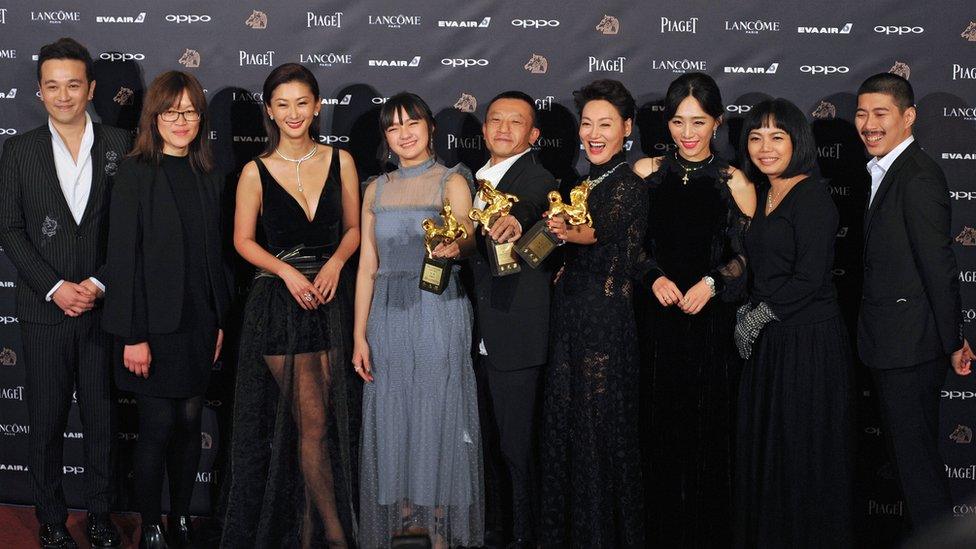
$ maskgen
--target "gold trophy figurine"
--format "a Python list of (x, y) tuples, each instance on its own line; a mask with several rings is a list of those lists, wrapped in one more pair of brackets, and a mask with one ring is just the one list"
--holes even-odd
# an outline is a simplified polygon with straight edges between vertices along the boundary
[(427, 254), (424, 258), (419, 287), (423, 290), (438, 294), (442, 294), (449, 282), (451, 270), (452, 260), (432, 257), (433, 250), (440, 241), (448, 245), (458, 239), (466, 239), (468, 234), (466, 229), (453, 214), (449, 200), (445, 198), (443, 208), (440, 214), (444, 225), (438, 226), (433, 218), (425, 218), (421, 224), (424, 231), (424, 241)]
[[(547, 195), (551, 206), (544, 215), (547, 219), (556, 216), (563, 216), (569, 225), (583, 225), (592, 226), (592, 218), (588, 210), (587, 201), (591, 188), (587, 180), (570, 190), (570, 204), (563, 203), (561, 194), (557, 191), (552, 191)], [(548, 255), (558, 246), (563, 243), (549, 231), (546, 218), (536, 223), (517, 243), (515, 250), (531, 267), (537, 268)]]
[[(486, 204), (484, 209), (472, 209), (468, 215), (469, 219), (480, 223), (485, 231), (489, 230), (492, 222), (500, 217), (508, 215), (514, 203), (519, 201), (518, 196), (499, 191), (493, 187), (489, 181), (483, 179), (478, 181), (480, 197)], [(499, 243), (489, 238), (486, 243), (491, 269), (493, 276), (503, 276), (518, 273), (521, 269), (514, 251), (514, 242)]]

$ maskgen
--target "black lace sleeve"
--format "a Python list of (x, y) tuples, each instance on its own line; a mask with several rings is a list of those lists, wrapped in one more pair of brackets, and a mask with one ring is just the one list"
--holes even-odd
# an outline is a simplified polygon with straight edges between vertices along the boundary
[(715, 279), (717, 296), (723, 301), (734, 302), (743, 299), (747, 292), (748, 269), (744, 241), (744, 236), (751, 220), (739, 208), (728, 186), (732, 173), (726, 169), (718, 179), (716, 185), (727, 207), (724, 221), (721, 232), (715, 235), (712, 245), (712, 268), (708, 275)]
[(609, 267), (613, 274), (624, 275), (636, 279), (647, 270), (647, 258), (643, 249), (648, 217), (648, 196), (643, 182), (639, 177), (628, 170), (621, 177), (609, 182), (612, 186), (607, 196), (607, 201), (600, 210), (599, 215), (594, 215), (593, 226), (598, 243), (612, 243), (616, 245), (620, 254), (618, 258), (624, 260), (624, 265), (614, 264)]
[[(639, 278), (641, 284), (650, 289), (654, 283), (660, 276), (666, 276), (666, 274), (660, 265), (657, 260), (655, 232), (651, 228), (650, 224), (648, 224), (644, 243), (645, 255), (640, 266), (641, 270)], [(653, 203), (656, 197), (659, 180), (656, 176), (660, 171), (659, 170), (643, 181), (644, 183), (649, 205)]]

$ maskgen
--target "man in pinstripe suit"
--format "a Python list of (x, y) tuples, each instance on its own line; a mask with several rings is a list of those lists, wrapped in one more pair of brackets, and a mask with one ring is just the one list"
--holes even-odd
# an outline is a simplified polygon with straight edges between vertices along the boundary
[(64, 526), (68, 514), (61, 485), (63, 436), (75, 387), (83, 424), (88, 521), (87, 536), (92, 547), (117, 547), (121, 538), (108, 516), (113, 497), (112, 443), (114, 431), (110, 384), (111, 338), (100, 329), (100, 312), (97, 301), (106, 289), (98, 282), (105, 257), (111, 177), (129, 146), (130, 138), (127, 132), (93, 123), (85, 110), (94, 93), (93, 64), (88, 51), (74, 40), (65, 38), (40, 48), (37, 69), (41, 98), (49, 115), (47, 124), (5, 142), (0, 160), (0, 242), (17, 270), (17, 309), (26, 364), (26, 399), (30, 421), (29, 446), (30, 483), (40, 524), (40, 540), (42, 547), (77, 547)]

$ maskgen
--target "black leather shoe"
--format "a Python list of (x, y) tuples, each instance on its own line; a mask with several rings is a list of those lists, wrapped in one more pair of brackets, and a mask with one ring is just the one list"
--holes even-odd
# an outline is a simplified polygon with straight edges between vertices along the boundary
[(111, 519), (109, 513), (93, 513), (89, 512), (87, 516), (87, 527), (86, 532), (88, 541), (92, 547), (98, 548), (117, 547), (121, 545), (121, 537), (117, 529)]
[(141, 530), (141, 536), (139, 545), (139, 549), (169, 549), (161, 525), (157, 523), (153, 524), (143, 523)]
[(169, 546), (176, 548), (182, 548), (189, 547), (193, 533), (191, 516), (183, 515), (168, 515), (167, 528)]
[(77, 549), (77, 545), (67, 530), (64, 524), (56, 523), (43, 523), (40, 528), (39, 533), (39, 539), (41, 547), (45, 549)]

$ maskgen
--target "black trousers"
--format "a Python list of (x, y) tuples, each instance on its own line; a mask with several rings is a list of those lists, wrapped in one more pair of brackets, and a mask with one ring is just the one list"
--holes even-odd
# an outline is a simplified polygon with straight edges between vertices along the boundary
[[(114, 497), (113, 474), (113, 405), (111, 399), (111, 375), (110, 362), (112, 338), (100, 329), (100, 311), (90, 311), (77, 318), (66, 317), (60, 324), (46, 325), (20, 322), (25, 362), (26, 378), (25, 395), (30, 423), (29, 450), (30, 485), (35, 503), (38, 520), (43, 523), (63, 523), (68, 516), (62, 487), (63, 465), (83, 465), (86, 484), (86, 505), (90, 512), (109, 512)], [(84, 464), (63, 464), (63, 441), (74, 390), (76, 395), (83, 427)]]
[[(539, 377), (543, 366), (536, 366), (515, 370), (498, 370), (485, 355), (481, 355), (479, 382), (487, 385), (490, 402), (488, 415), (497, 429), (502, 468), (508, 479), (501, 479), (505, 489), (501, 490), (503, 500), (498, 502), (500, 506), (508, 508), (501, 512), (502, 516), (512, 515), (512, 538), (536, 539), (539, 488), (536, 462), (537, 458), (536, 442), (538, 430), (539, 409), (541, 401), (538, 397)], [(490, 459), (491, 449), (486, 447), (485, 454), (486, 460)]]
[(939, 415), (941, 391), (949, 365), (948, 359), (944, 357), (902, 369), (872, 370), (879, 396), (882, 419), (911, 522), (915, 532), (948, 515), (952, 504), (943, 460), (939, 452)]

